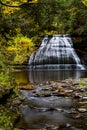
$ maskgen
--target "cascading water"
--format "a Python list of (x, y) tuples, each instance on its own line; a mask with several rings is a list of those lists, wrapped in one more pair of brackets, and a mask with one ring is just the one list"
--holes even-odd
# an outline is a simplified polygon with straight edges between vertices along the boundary
[(81, 63), (81, 62), (74, 49), (73, 48), (73, 44), (71, 39), (69, 35), (57, 35), (49, 36), (47, 35), (43, 38), (42, 43), (37, 51), (33, 52), (31, 56), (30, 57), (29, 62), (28, 64), (30, 69), (71, 69), (84, 70), (85, 68)]

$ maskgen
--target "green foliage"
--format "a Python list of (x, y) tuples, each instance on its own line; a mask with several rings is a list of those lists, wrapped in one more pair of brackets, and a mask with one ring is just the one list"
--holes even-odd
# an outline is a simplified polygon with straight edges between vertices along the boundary
[(0, 104), (0, 129), (3, 130), (8, 130), (6, 129), (11, 130), (12, 130), (13, 126), (11, 119), (11, 118), (12, 117), (8, 116), (8, 112), (4, 111), (2, 106)]
[(87, 86), (87, 81), (86, 81), (82, 79), (81, 79), (79, 83), (79, 87), (77, 88), (81, 87), (79, 88), (86, 88)]
[[(13, 129), (13, 125), (18, 116), (19, 115), (17, 115), (9, 109), (8, 103), (7, 102), (3, 105), (1, 104), (4, 98), (7, 98), (5, 99), (6, 101), (11, 102), (10, 105), (12, 104), (12, 101), (16, 98), (14, 97), (18, 97), (18, 92), (16, 88), (14, 86), (14, 81), (13, 74), (12, 76), (9, 72), (9, 70), (2, 70), (0, 73), (0, 130), (11, 130)], [(8, 97), (4, 97), (5, 95), (5, 94), (9, 95)], [(6, 105), (6, 104), (7, 103), (7, 105), (7, 106), (3, 106)]]
[[(21, 24), (22, 33), (25, 33), (27, 36), (28, 32), (31, 36), (36, 35), (44, 35), (46, 31), (48, 33), (46, 34), (63, 33), (79, 34), (83, 34), (86, 33), (87, 28), (85, 27), (86, 23), (87, 15), (86, 17), (87, 12), (87, 8), (78, 0), (52, 0), (44, 0), (46, 1), (40, 0), (40, 4), (33, 4), (28, 6), (27, 8), (28, 9), (24, 8), (19, 11), (22, 12), (23, 17), (21, 17), (20, 22), (25, 21), (23, 25)], [(25, 20), (23, 20), (27, 18), (28, 22)], [(83, 22), (81, 21), (83, 20)], [(82, 29), (83, 27), (83, 31)], [(28, 16), (30, 17), (27, 17)], [(83, 19), (82, 18), (83, 16)]]
[(10, 86), (10, 77), (8, 72), (3, 72), (3, 70), (0, 74), (0, 84), (4, 86)]
[(9, 59), (12, 58), (10, 59), (12, 60), (14, 64), (21, 64), (28, 59), (34, 48), (34, 45), (30, 38), (27, 37), (20, 34), (18, 34), (18, 35), (14, 37), (10, 40), (9, 39), (8, 45), (9, 45), (7, 49), (8, 53), (11, 53), (11, 57), (10, 56)]
[(8, 58), (9, 56), (8, 52), (7, 51), (7, 40), (3, 37), (0, 35), (0, 68), (2, 69), (3, 67), (4, 71), (7, 67), (9, 63), (10, 62)]
[(10, 110), (5, 106), (0, 104), (0, 130), (13, 130), (13, 127), (14, 123), (18, 117), (18, 115), (14, 112)]
[(81, 0), (82, 3), (87, 6), (87, 0)]

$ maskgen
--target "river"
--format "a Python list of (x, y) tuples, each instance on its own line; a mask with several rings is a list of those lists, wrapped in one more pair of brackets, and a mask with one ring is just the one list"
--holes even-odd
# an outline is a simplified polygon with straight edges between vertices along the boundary
[[(20, 129), (33, 130), (31, 129), (38, 130), (81, 130), (86, 130), (86, 124), (87, 118), (81, 118), (81, 117), (77, 110), (76, 112), (77, 106), (75, 108), (75, 103), (77, 104), (77, 100), (78, 99), (74, 100), (69, 95), (69, 97), (64, 94), (65, 95), (54, 95), (54, 90), (51, 90), (51, 94), (49, 92), (53, 85), (54, 87), (56, 82), (57, 82), (58, 90), (56, 89), (58, 92), (60, 87), (61, 90), (61, 86), (66, 86), (66, 90), (63, 90), (68, 92), (73, 91), (72, 89), (68, 90), (67, 91), (67, 87), (70, 87), (71, 89), (72, 84), (69, 85), (71, 86), (67, 86), (65, 82), (65, 84), (61, 84), (61, 81), (63, 81), (67, 79), (70, 81), (72, 79), (74, 79), (78, 81), (81, 78), (87, 78), (87, 71), (82, 71), (78, 70), (72, 71), (74, 70), (31, 70), (33, 71), (26, 69), (21, 69), (19, 70), (14, 72), (15, 76), (15, 80), (18, 88), (22, 96), (26, 99), (24, 104), (20, 109), (22, 115), (19, 121), (17, 122), (15, 127)], [(73, 116), (76, 117), (75, 119), (71, 117), (73, 112), (77, 114)], [(35, 89), (32, 89), (32, 86), (36, 86)], [(45, 96), (43, 93), (44, 90)], [(86, 111), (85, 116), (87, 113)], [(84, 110), (86, 109), (85, 107)], [(76, 119), (79, 118), (78, 120)]]

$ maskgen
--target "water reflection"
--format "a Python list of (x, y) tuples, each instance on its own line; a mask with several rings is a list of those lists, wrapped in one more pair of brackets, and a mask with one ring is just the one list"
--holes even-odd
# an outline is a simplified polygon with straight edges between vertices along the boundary
[(22, 84), (35, 83), (40, 83), (48, 81), (52, 81), (61, 80), (73, 78), (73, 79), (78, 78), (86, 78), (87, 76), (87, 71), (77, 70), (22, 70), (20, 71), (14, 72), (15, 76), (15, 80), (17, 84), (18, 85)]
[(28, 70), (29, 77), (29, 81), (32, 83), (37, 83), (53, 80), (62, 80), (72, 78), (80, 78), (85, 77), (86, 73), (86, 71), (76, 70), (30, 70), (29, 72)]

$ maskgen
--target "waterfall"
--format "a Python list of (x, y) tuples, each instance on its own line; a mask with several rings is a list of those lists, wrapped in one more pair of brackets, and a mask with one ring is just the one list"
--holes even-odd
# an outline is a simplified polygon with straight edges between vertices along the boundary
[(30, 69), (68, 69), (66, 70), (71, 69), (83, 70), (85, 69), (83, 65), (82, 65), (80, 60), (73, 47), (73, 44), (71, 39), (69, 35), (54, 35), (52, 36), (46, 35), (43, 39), (41, 44), (39, 48), (34, 52), (32, 54), (30, 57), (28, 65)]

